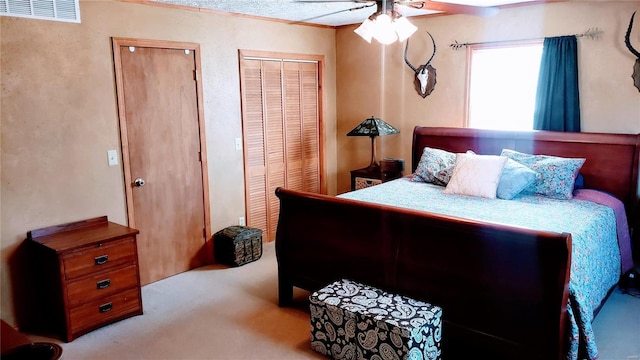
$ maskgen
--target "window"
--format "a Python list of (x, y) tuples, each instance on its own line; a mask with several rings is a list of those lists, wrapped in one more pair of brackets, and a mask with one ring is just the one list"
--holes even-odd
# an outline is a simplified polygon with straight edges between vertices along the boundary
[(532, 130), (538, 76), (542, 50), (542, 41), (497, 46), (479, 45), (472, 45), (468, 47), (470, 54), (468, 85), (468, 127), (487, 129), (516, 130)]

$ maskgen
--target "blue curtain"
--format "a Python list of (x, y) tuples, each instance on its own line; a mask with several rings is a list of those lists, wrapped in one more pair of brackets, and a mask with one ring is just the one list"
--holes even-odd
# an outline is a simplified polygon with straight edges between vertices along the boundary
[(577, 48), (577, 40), (575, 36), (563, 36), (544, 39), (541, 63), (538, 82), (534, 115), (534, 129), (571, 132), (580, 132), (580, 113), (578, 83)]

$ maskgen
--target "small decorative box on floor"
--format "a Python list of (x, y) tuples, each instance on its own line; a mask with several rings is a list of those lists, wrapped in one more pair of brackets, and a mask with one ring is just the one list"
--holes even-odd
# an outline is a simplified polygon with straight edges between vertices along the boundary
[(214, 234), (214, 253), (215, 261), (222, 264), (236, 267), (258, 260), (262, 254), (262, 230), (256, 228), (252, 228), (244, 226), (230, 226)]
[(339, 280), (315, 292), (310, 295), (311, 338), (311, 346), (313, 350), (334, 359), (371, 359), (375, 358), (386, 359), (441, 359), (442, 308), (406, 297), (389, 293), (376, 288), (348, 280)]

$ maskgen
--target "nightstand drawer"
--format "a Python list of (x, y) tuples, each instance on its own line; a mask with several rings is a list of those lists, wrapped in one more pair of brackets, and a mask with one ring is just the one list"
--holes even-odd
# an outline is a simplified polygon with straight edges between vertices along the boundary
[(88, 278), (69, 283), (67, 287), (67, 295), (69, 306), (73, 307), (86, 302), (114, 294), (121, 291), (138, 286), (138, 281), (137, 268), (134, 264), (123, 268), (117, 268), (111, 271), (99, 273)]
[(69, 312), (70, 326), (70, 333), (77, 334), (86, 330), (95, 328), (127, 315), (142, 313), (141, 302), (139, 295), (139, 289), (137, 288), (90, 302), (74, 308), (71, 308)]
[(383, 180), (377, 179), (373, 179), (357, 177), (355, 179), (355, 188), (356, 190), (361, 189), (372, 186), (381, 184)]
[(136, 261), (136, 251), (134, 238), (128, 237), (123, 239), (107, 243), (101, 246), (97, 246), (85, 249), (75, 252), (63, 257), (64, 271), (66, 279), (70, 279), (100, 271), (110, 268), (119, 264), (132, 263)]

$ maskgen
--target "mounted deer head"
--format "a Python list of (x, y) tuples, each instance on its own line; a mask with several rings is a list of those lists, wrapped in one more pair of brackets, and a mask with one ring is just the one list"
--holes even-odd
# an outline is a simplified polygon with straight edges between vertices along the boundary
[(414, 71), (415, 75), (414, 84), (418, 94), (425, 98), (434, 90), (436, 82), (436, 69), (431, 66), (430, 64), (436, 53), (436, 44), (432, 35), (428, 32), (427, 32), (433, 43), (433, 53), (429, 59), (425, 64), (418, 67), (412, 65), (407, 58), (407, 54), (409, 42), (409, 38), (407, 40), (404, 52), (404, 59), (406, 64)]
[(634, 12), (631, 17), (629, 25), (625, 37), (625, 44), (632, 54), (636, 56), (636, 60), (633, 68), (633, 72), (632, 77), (634, 81), (634, 85), (640, 92), (640, 52), (632, 47), (630, 40), (630, 36), (634, 19), (635, 13), (637, 12)]

